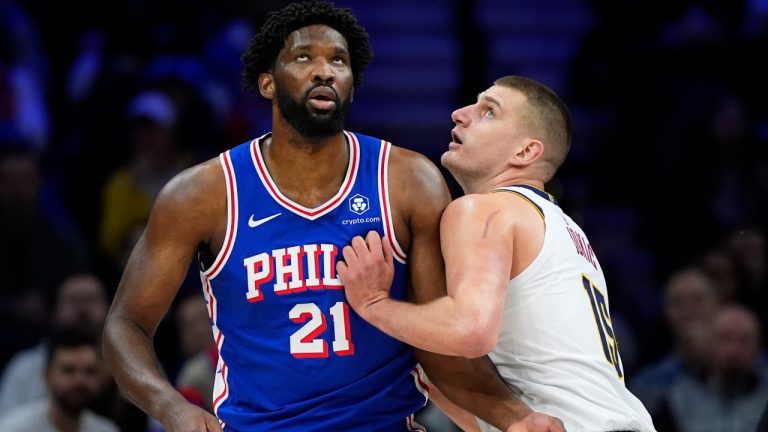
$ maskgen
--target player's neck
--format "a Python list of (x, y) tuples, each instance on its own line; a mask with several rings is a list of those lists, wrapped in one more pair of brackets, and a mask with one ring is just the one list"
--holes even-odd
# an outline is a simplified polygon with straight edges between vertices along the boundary
[(272, 178), (282, 193), (297, 203), (312, 208), (325, 202), (337, 192), (344, 179), (349, 161), (349, 149), (344, 134), (340, 133), (327, 138), (317, 139), (304, 137), (291, 128), (290, 130), (280, 129), (273, 131), (272, 137), (261, 144), (261, 151), (268, 170)]
[(530, 177), (531, 176), (521, 176), (508, 173), (504, 173), (492, 178), (486, 179), (474, 186), (475, 192), (471, 193), (489, 193), (498, 188), (519, 185), (527, 185), (532, 186), (541, 190), (544, 190), (544, 182)]

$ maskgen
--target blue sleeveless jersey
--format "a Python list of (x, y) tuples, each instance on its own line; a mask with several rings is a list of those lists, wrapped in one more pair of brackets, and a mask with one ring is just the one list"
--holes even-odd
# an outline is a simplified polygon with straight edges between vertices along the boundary
[(394, 238), (387, 187), (387, 167), (390, 144), (382, 140), (345, 132), (350, 158), (345, 179), (337, 194), (325, 203), (311, 210), (284, 197), (272, 180), (260, 152), (260, 144), (266, 136), (238, 146), (219, 156), (227, 182), (228, 224), (223, 247), (209, 268), (201, 273), (204, 292), (220, 357), (214, 384), (214, 410), (227, 431), (324, 431), (335, 430), (410, 431), (410, 415), (426, 404), (426, 389), (410, 347), (384, 334), (360, 318), (348, 304), (334, 265), (341, 257), (341, 250), (353, 237), (374, 230), (390, 238), (395, 252), (395, 275), (391, 297), (404, 300), (406, 292), (405, 255)]

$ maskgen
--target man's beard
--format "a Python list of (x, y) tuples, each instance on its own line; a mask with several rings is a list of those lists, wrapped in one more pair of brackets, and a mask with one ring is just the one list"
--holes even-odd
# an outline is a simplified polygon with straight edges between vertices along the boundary
[(94, 397), (90, 390), (78, 388), (64, 391), (52, 391), (51, 394), (53, 398), (63, 411), (72, 416), (78, 416), (88, 405), (92, 401)]
[(288, 90), (283, 87), (276, 80), (276, 98), (281, 115), (302, 135), (309, 138), (325, 138), (343, 132), (345, 117), (351, 101), (349, 95), (343, 99), (329, 86), (337, 95), (335, 108), (331, 111), (313, 111), (307, 105), (309, 93), (315, 88), (324, 85), (319, 82), (306, 91), (300, 101), (292, 100)]

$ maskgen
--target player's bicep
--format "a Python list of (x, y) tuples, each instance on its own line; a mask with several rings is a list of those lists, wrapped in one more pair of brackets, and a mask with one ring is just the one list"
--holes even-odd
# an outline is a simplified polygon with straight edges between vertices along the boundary
[(397, 154), (394, 149), (390, 175), (390, 190), (397, 191), (393, 199), (398, 201), (399, 207), (405, 216), (409, 239), (408, 262), (409, 266), (410, 300), (421, 303), (446, 295), (444, 266), (440, 248), (439, 228), (441, 215), (451, 199), (450, 194), (441, 173), (434, 164), (422, 155), (397, 149)]
[(512, 261), (512, 237), (510, 233), (509, 215), (501, 209), (494, 207), (486, 197), (466, 196), (451, 204), (446, 211), (441, 224), (441, 243), (445, 260), (448, 294), (457, 299), (458, 303), (474, 310), (480, 314), (499, 311), (504, 300)]
[(417, 217), (416, 221), (412, 226), (412, 244), (409, 257), (410, 273), (410, 279), (412, 287), (412, 300), (418, 303), (426, 302), (446, 295), (445, 276), (445, 269), (440, 247), (439, 224), (442, 208), (435, 206), (430, 214), (422, 218)]

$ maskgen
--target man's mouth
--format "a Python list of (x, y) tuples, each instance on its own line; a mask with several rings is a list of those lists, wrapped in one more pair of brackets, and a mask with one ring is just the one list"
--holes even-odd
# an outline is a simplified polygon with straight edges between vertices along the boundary
[(337, 99), (335, 91), (329, 87), (323, 86), (318, 86), (311, 90), (308, 95), (308, 101), (311, 106), (316, 109), (325, 111), (332, 110), (336, 107), (336, 101)]
[(453, 142), (459, 144), (463, 144), (462, 140), (461, 140), (456, 132), (457, 131), (452, 130), (451, 133), (452, 138)]

